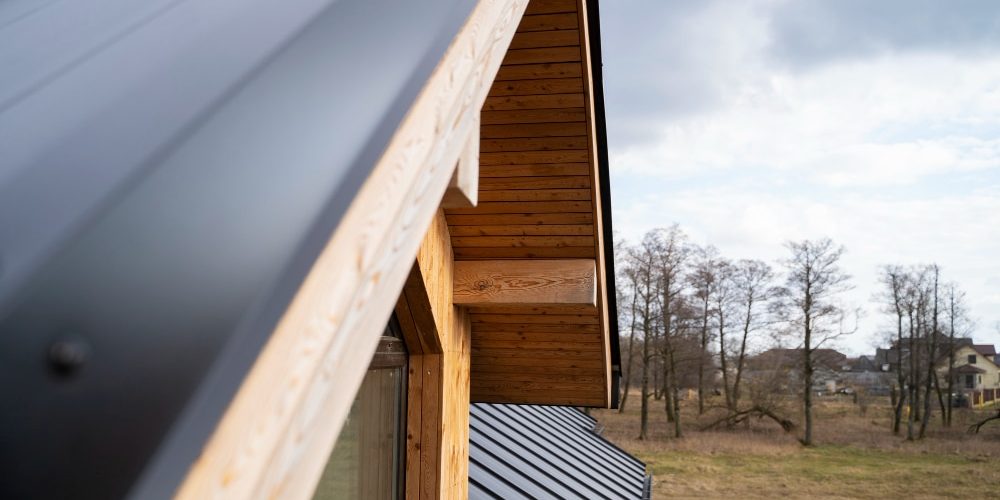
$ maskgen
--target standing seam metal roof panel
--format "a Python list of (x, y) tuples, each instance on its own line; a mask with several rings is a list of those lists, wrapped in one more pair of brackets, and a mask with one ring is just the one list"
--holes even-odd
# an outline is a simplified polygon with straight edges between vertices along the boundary
[[(35, 4), (17, 1), (0, 2), (0, 266), (0, 467), (0, 497), (168, 498), (196, 457), (316, 258), (435, 67), (473, 9), (476, 0), (287, 0), (279, 3), (262, 0), (66, 0)], [(70, 377), (62, 375), (46, 363), (55, 345), (87, 359)]]
[(649, 481), (644, 464), (604, 439), (595, 432), (596, 420), (573, 408), (535, 405), (512, 405), (477, 403), (470, 406), (470, 446), (469, 499), (518, 498), (585, 498), (632, 499), (649, 498)]

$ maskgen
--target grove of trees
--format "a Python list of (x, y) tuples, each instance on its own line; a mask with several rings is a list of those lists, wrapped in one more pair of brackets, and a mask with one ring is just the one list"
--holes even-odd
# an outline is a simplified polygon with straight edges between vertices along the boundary
[[(786, 242), (787, 256), (773, 265), (760, 260), (727, 258), (711, 245), (694, 244), (677, 224), (649, 231), (635, 244), (617, 243), (619, 323), (622, 332), (623, 380), (619, 413), (630, 404), (629, 387), (638, 385), (640, 423), (638, 439), (650, 439), (649, 416), (655, 401), (665, 413), (670, 436), (682, 437), (682, 401), (687, 394), (696, 399), (691, 408), (700, 415), (712, 410), (723, 416), (705, 427), (732, 427), (753, 417), (772, 419), (788, 432), (798, 432), (803, 445), (813, 445), (813, 392), (817, 350), (829, 348), (834, 340), (855, 331), (860, 310), (846, 306), (843, 294), (853, 287), (850, 276), (840, 266), (845, 249), (829, 239)], [(956, 285), (942, 282), (938, 265), (911, 267), (892, 265), (880, 269), (881, 291), (876, 299), (893, 323), (892, 343), (897, 375), (893, 390), (893, 432), (900, 434), (904, 417), (909, 440), (924, 437), (933, 406), (939, 406), (943, 425), (950, 425), (952, 376), (944, 388), (935, 374), (934, 361), (951, 352), (950, 370), (954, 369), (955, 340), (971, 330), (963, 294)], [(801, 372), (797, 380), (798, 408), (787, 409), (788, 397), (775, 394), (783, 380), (747, 376), (750, 355), (772, 346), (793, 346)], [(801, 410), (801, 429), (789, 416), (789, 412)]]

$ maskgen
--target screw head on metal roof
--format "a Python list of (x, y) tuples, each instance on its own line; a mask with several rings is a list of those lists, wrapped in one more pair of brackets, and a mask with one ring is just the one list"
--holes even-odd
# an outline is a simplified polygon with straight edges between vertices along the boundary
[(47, 359), (50, 370), (56, 375), (62, 378), (68, 378), (73, 376), (80, 371), (90, 357), (90, 349), (87, 343), (80, 339), (73, 338), (69, 339), (60, 339), (53, 342), (49, 347), (47, 354)]

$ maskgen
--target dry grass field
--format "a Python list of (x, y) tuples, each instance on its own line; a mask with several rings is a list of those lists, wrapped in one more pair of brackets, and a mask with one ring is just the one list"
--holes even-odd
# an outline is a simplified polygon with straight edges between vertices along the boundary
[[(771, 422), (754, 420), (748, 427), (740, 426), (733, 430), (699, 431), (700, 427), (718, 418), (722, 410), (714, 408), (698, 419), (696, 405), (688, 404), (684, 409), (684, 438), (675, 440), (667, 431), (667, 424), (661, 401), (651, 400), (650, 440), (637, 441), (639, 425), (639, 399), (636, 394), (629, 402), (626, 414), (606, 409), (592, 412), (604, 427), (604, 436), (645, 461), (654, 478), (653, 498), (876, 498), (880, 499), (959, 498), (1000, 498), (1000, 421), (990, 422), (977, 436), (965, 433), (968, 424), (993, 412), (955, 411), (955, 424), (951, 430), (942, 429), (937, 419), (930, 423), (928, 438), (922, 441), (908, 442), (891, 434), (888, 400), (871, 404), (863, 417), (849, 397), (820, 397), (815, 430), (816, 446), (806, 449), (798, 443), (796, 435), (788, 434)], [(797, 422), (801, 419), (797, 411), (787, 411), (787, 416)]]

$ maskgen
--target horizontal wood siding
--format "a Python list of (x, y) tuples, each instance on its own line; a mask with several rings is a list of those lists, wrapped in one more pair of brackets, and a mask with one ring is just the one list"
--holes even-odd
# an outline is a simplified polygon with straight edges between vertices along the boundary
[[(481, 112), (479, 202), (477, 207), (446, 210), (456, 260), (533, 259), (599, 259), (596, 216), (592, 128), (588, 126), (589, 114), (586, 35), (579, 0), (531, 0), (488, 95)], [(601, 324), (601, 307), (567, 305), (541, 306), (495, 305), (470, 307), (472, 330), (472, 367), (471, 388), (473, 401), (594, 405), (606, 405), (605, 326)]]

